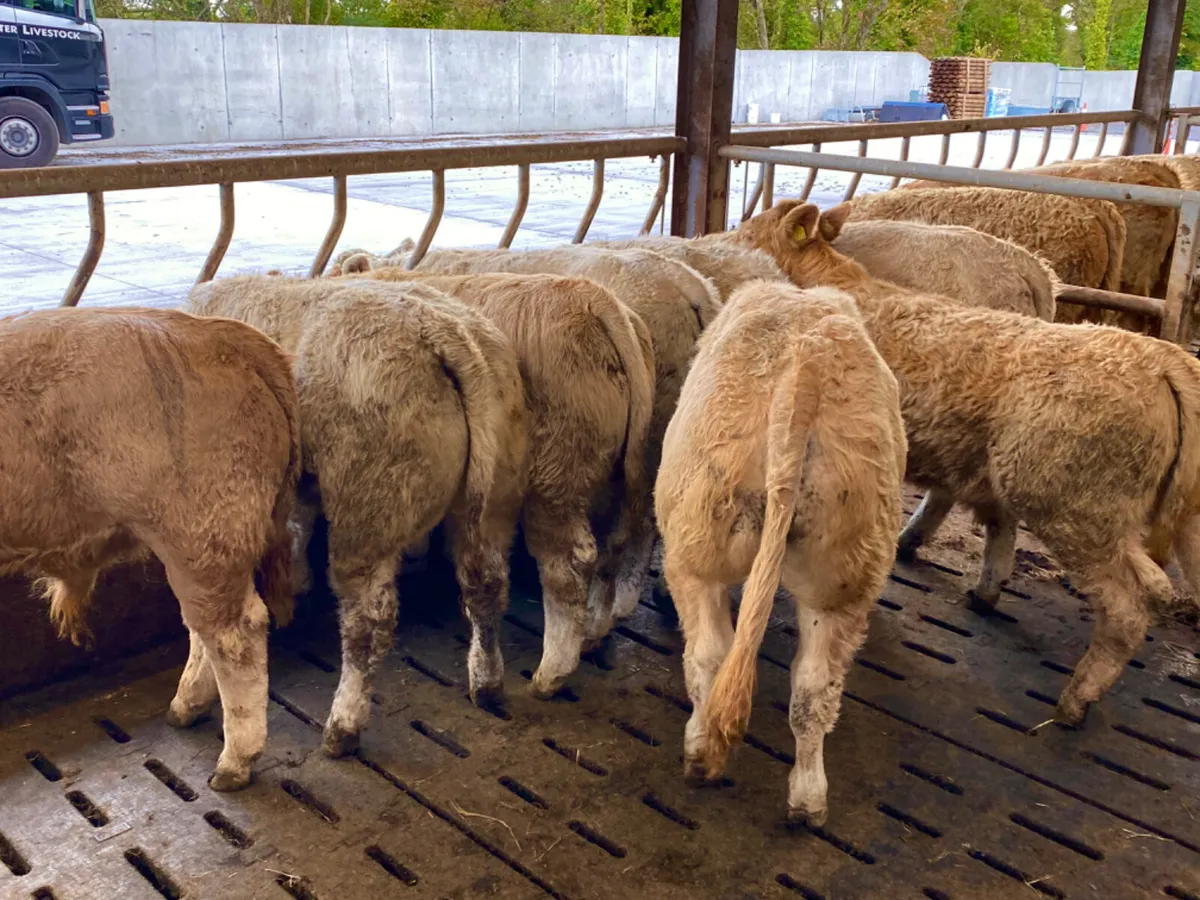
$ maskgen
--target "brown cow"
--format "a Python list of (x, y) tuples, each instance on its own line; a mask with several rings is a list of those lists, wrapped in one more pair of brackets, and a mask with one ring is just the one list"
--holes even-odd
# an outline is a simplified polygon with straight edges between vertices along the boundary
[[(674, 408), (699, 334), (721, 306), (714, 287), (688, 266), (643, 249), (616, 251), (584, 246), (567, 246), (547, 250), (515, 252), (504, 250), (438, 250), (427, 255), (416, 269), (419, 273), (457, 275), (490, 273), (547, 274), (591, 281), (607, 289), (646, 326), (654, 349), (654, 406), (646, 448), (645, 471), (648, 482), (652, 483), (661, 450), (662, 437)], [(633, 612), (642, 593), (655, 535), (651, 521), (637, 523), (626, 550), (616, 559), (615, 585), (601, 579), (592, 585), (590, 605), (593, 622), (588, 634), (603, 636), (611, 627), (612, 615), (627, 616)], [(393, 267), (379, 267), (380, 259), (364, 254), (343, 261), (344, 272), (403, 271)], [(401, 261), (407, 242), (383, 259)]]
[(20, 571), (40, 573), (58, 632), (78, 644), (89, 635), (85, 617), (99, 571), (114, 563), (153, 554), (161, 560), (190, 634), (191, 653), (167, 718), (175, 726), (191, 725), (220, 695), (226, 741), (209, 785), (222, 792), (247, 786), (253, 763), (263, 752), (267, 729), (267, 609), (253, 582), (258, 568), (263, 597), (281, 624), (291, 618), (289, 517), (300, 464), (298, 405), (288, 357), (262, 334), (236, 321), (199, 319), (178, 311), (142, 309), (73, 309), (29, 313), (0, 321), (0, 575)]
[[(503, 661), (499, 644), (499, 621), (508, 601), (508, 557), (525, 482), (527, 423), (517, 363), (507, 339), (483, 317), (430, 288), (247, 275), (199, 285), (192, 291), (188, 307), (203, 314), (229, 316), (257, 325), (293, 353), (301, 408), (305, 472), (315, 477), (320, 504), (329, 524), (329, 578), (338, 600), (344, 663), (324, 735), (324, 750), (334, 757), (353, 750), (370, 715), (370, 678), (392, 646), (397, 614), (396, 576), (403, 551), (420, 543), (439, 522), (446, 519), (464, 606), (471, 628), (468, 668), (470, 697), (481, 706), (498, 702), (503, 694)], [(302, 555), (307, 534), (301, 527), (297, 550)]]
[[(867, 619), (892, 567), (906, 449), (896, 381), (867, 337), (851, 296), (827, 287), (803, 291), (784, 283), (757, 281), (736, 291), (703, 338), (667, 433), (656, 489), (657, 516), (664, 543), (664, 569), (685, 635), (684, 672), (694, 710), (684, 733), (685, 772), (690, 780), (707, 781), (721, 775), (732, 743), (743, 737), (750, 714), (758, 652), (780, 581), (794, 596), (801, 648), (793, 664), (790, 720), (796, 743), (796, 761), (789, 780), (789, 819), (821, 825), (828, 809), (822, 743), (837, 721), (846, 669), (867, 634)], [(746, 581), (735, 634), (731, 627), (728, 586)]]
[(1010, 241), (1045, 258), (1062, 283), (1116, 291), (1120, 289), (1126, 234), (1125, 224), (1115, 204), (1103, 201), (992, 188), (951, 187), (896, 190), (862, 195), (850, 202), (852, 222), (872, 220), (913, 221), (939, 225), (962, 225)]
[(644, 467), (646, 438), (652, 413), (654, 356), (644, 324), (604, 288), (587, 280), (546, 275), (502, 274), (439, 276), (389, 267), (370, 271), (370, 279), (330, 279), (329, 284), (417, 283), (442, 291), (489, 318), (510, 339), (520, 365), (530, 416), (530, 485), (520, 514), (526, 544), (538, 564), (545, 611), (543, 656), (530, 688), (538, 698), (551, 698), (577, 667), (585, 640), (597, 640), (606, 634), (610, 623), (589, 606), (589, 589), (595, 580), (611, 591), (616, 563), (639, 523), (644, 521), (650, 486)]
[(1162, 568), (1174, 552), (1193, 589), (1200, 588), (1200, 363), (1173, 344), (1111, 327), (1055, 324), (1001, 312), (957, 308), (877, 280), (826, 242), (837, 222), (812, 230), (817, 208), (792, 200), (748, 221), (738, 232), (740, 240), (770, 252), (798, 286), (833, 285), (853, 295), (879, 352), (898, 377), (909, 445), (908, 480), (968, 504), (987, 526), (984, 571), (977, 602), (990, 609), (1013, 564), (1012, 525), (1022, 519), (1091, 599), (1097, 615), (1090, 645), (1058, 701), (1058, 718), (1075, 726), (1111, 686), (1142, 644), (1154, 604), (1170, 604), (1174, 592)]

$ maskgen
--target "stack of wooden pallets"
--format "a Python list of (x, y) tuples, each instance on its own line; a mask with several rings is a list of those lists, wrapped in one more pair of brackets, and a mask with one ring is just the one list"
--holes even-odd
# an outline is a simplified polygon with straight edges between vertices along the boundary
[(985, 115), (991, 60), (972, 57), (945, 57), (932, 60), (930, 74), (929, 101), (944, 103), (947, 107), (951, 118), (979, 118)]

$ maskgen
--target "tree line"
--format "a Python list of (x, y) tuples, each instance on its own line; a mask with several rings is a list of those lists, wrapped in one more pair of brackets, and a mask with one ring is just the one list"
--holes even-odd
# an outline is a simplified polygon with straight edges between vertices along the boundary
[[(1136, 69), (1147, 10), (1147, 0), (785, 0), (740, 0), (738, 45), (743, 48), (914, 51), (926, 56), (973, 55), (1008, 61), (1048, 62), (1092, 69)], [(242, 22), (343, 25), (635, 35), (678, 35), (681, 0), (96, 0), (97, 11), (103, 17)], [(1200, 69), (1200, 1), (1187, 9), (1178, 62), (1181, 68)]]

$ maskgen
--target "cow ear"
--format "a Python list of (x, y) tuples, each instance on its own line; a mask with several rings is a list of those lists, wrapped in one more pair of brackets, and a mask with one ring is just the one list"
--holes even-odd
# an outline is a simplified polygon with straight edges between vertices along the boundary
[(799, 244), (812, 239), (816, 237), (820, 215), (818, 207), (813, 204), (806, 203), (798, 206), (789, 211), (781, 221), (780, 229), (785, 240), (792, 243)]
[(852, 203), (844, 202), (820, 215), (820, 234), (828, 242), (834, 241), (840, 234), (842, 229), (852, 212)]

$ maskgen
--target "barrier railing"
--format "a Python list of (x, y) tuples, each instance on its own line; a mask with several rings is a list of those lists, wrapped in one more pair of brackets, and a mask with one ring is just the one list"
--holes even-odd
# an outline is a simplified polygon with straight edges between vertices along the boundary
[(1167, 130), (1167, 136), (1169, 140), (1174, 132), (1174, 147), (1172, 151), (1173, 155), (1184, 155), (1192, 125), (1200, 123), (1200, 107), (1172, 107), (1169, 111), (1170, 118)]
[(950, 183), (1063, 195), (1125, 203), (1137, 203), (1179, 209), (1179, 217), (1165, 300), (1067, 285), (1059, 294), (1060, 299), (1085, 305), (1126, 311), (1160, 318), (1160, 338), (1185, 343), (1194, 297), (1196, 251), (1195, 236), (1200, 224), (1200, 193), (1137, 185), (1054, 177), (1031, 173), (940, 165), (763, 147), (737, 144), (724, 147), (720, 152), (725, 159), (774, 166), (781, 165), (808, 168), (811, 172), (823, 168), (846, 172), (905, 178), (918, 178)]
[[(408, 264), (416, 266), (432, 244), (445, 208), (445, 171), (464, 168), (516, 166), (518, 181), (517, 200), (498, 247), (510, 247), (529, 206), (531, 165), (592, 160), (593, 190), (572, 240), (584, 241), (604, 194), (604, 160), (645, 156), (660, 159), (659, 181), (640, 233), (647, 234), (665, 207), (673, 154), (684, 149), (684, 139), (662, 132), (494, 136), (427, 140), (399, 146), (392, 142), (369, 141), (332, 148), (283, 146), (197, 152), (191, 149), (155, 152), (147, 159), (109, 161), (105, 154), (73, 164), (37, 169), (0, 170), (0, 199), (75, 193), (87, 194), (90, 228), (88, 245), (61, 303), (76, 306), (100, 260), (105, 238), (104, 195), (109, 191), (219, 184), (220, 225), (197, 281), (211, 280), (220, 268), (235, 228), (235, 185), (240, 182), (332, 177), (334, 209), (330, 226), (309, 270), (314, 277), (325, 269), (341, 235), (347, 215), (347, 179), (352, 176), (419, 171), (432, 172), (432, 209)], [(1066, 159), (1076, 159), (1085, 126), (1101, 126), (1093, 157), (1101, 154), (1111, 125), (1137, 121), (1137, 111), (1124, 111), (852, 125), (734, 126), (736, 148), (747, 150), (811, 145), (809, 170), (800, 196), (808, 199), (821, 168), (853, 173), (842, 199), (853, 198), (863, 175), (897, 173), (901, 170), (878, 168), (898, 161), (870, 158), (870, 141), (901, 138), (899, 162), (907, 165), (914, 137), (941, 136), (939, 166), (920, 168), (925, 178), (963, 183), (984, 183), (944, 177), (953, 135), (979, 134), (971, 168), (956, 167), (954, 171), (982, 171), (990, 133), (1011, 130), (1011, 144), (1002, 172), (1012, 171), (1024, 138), (1031, 130), (1043, 134), (1036, 165), (1046, 162), (1056, 128), (1072, 130)], [(774, 203), (776, 161), (760, 164), (754, 188), (743, 188), (742, 219)], [(1145, 305), (1128, 296), (1069, 287), (1063, 298), (1088, 305), (1147, 312)], [(1200, 121), (1200, 107), (1172, 109), (1178, 154), (1185, 146), (1193, 119)], [(858, 157), (821, 154), (822, 143), (858, 141)], [(1054, 179), (1053, 193), (1073, 193), (1062, 179)], [(848, 158), (861, 161), (862, 169), (846, 167)], [(897, 186), (904, 174), (892, 174), (891, 187)], [(728, 153), (723, 155), (738, 162), (747, 156)]]
[[(908, 161), (913, 137), (942, 136), (939, 165), (947, 165), (951, 147), (951, 140), (955, 135), (979, 134), (971, 168), (980, 168), (985, 158), (989, 134), (999, 131), (1013, 131), (1004, 170), (1011, 170), (1018, 157), (1022, 141), (1027, 132), (1036, 131), (1042, 134), (1042, 142), (1035, 166), (1044, 164), (1049, 154), (1055, 129), (1071, 129), (1071, 140), (1065, 159), (1074, 160), (1078, 153), (1084, 128), (1099, 124), (1100, 131), (1092, 157), (1098, 157), (1105, 145), (1111, 124), (1128, 125), (1141, 115), (1133, 110), (1105, 112), (992, 117), (988, 118), (852, 125), (828, 125), (773, 127), (738, 130), (733, 138), (737, 145), (755, 147), (792, 147), (808, 145), (815, 152), (820, 152), (823, 143), (859, 141), (858, 157), (869, 157), (869, 141), (901, 138), (900, 161)], [(754, 187), (743, 191), (742, 220), (750, 217), (765, 194), (770, 204), (771, 195), (766, 186), (774, 183), (774, 172), (768, 163), (760, 168)], [(810, 170), (800, 198), (807, 199), (815, 185), (819, 169)], [(860, 176), (856, 174), (847, 187), (842, 200), (851, 200), (859, 187)], [(899, 177), (893, 179), (891, 187), (897, 187)]]
[(669, 183), (671, 156), (683, 148), (683, 139), (663, 134), (603, 134), (532, 135), (428, 140), (406, 146), (366, 142), (351, 149), (262, 148), (246, 152), (167, 151), (149, 159), (108, 161), (102, 156), (72, 164), (42, 168), (0, 170), (0, 199), (78, 193), (88, 196), (90, 232), (87, 247), (60, 305), (77, 306), (100, 260), (105, 240), (105, 194), (112, 191), (219, 184), (220, 222), (217, 234), (196, 282), (213, 279), (231, 242), (235, 226), (235, 183), (325, 177), (332, 177), (334, 206), (331, 223), (309, 271), (314, 278), (326, 269), (348, 217), (347, 180), (350, 176), (419, 171), (432, 171), (432, 209), (408, 263), (415, 267), (431, 246), (445, 210), (445, 171), (481, 167), (517, 166), (519, 196), (498, 246), (510, 247), (530, 201), (530, 165), (592, 160), (594, 168), (592, 193), (574, 236), (575, 243), (584, 241), (603, 197), (605, 160), (640, 157), (661, 158), (658, 184), (641, 231), (647, 234), (663, 210)]

